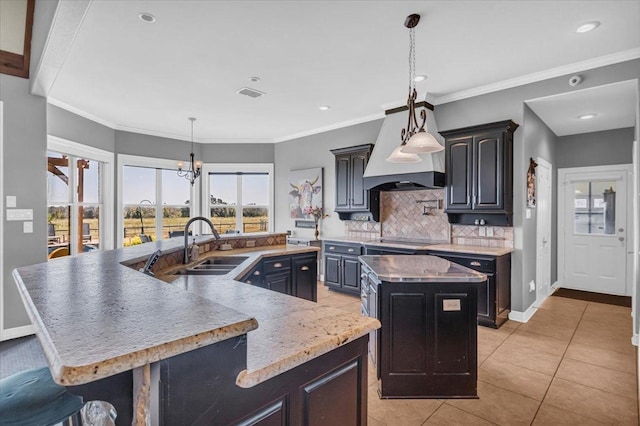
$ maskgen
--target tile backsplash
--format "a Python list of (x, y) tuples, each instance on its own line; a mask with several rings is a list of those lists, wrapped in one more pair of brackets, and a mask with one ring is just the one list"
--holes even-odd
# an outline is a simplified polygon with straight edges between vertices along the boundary
[(380, 223), (374, 222), (345, 221), (345, 231), (347, 237), (363, 240), (387, 237), (418, 239), (424, 239), (447, 242), (454, 244), (483, 246), (488, 247), (513, 247), (513, 227), (498, 227), (449, 224), (447, 216), (444, 212), (444, 189), (433, 189), (431, 190), (382, 192), (380, 198)]

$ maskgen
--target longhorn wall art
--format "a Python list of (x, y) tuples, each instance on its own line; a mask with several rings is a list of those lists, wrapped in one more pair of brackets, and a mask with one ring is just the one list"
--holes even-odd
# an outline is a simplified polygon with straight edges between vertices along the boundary
[[(290, 217), (296, 220), (296, 227), (314, 227), (314, 222), (312, 214), (305, 214), (305, 210), (318, 207), (323, 207), (323, 167), (300, 170), (293, 170), (289, 172), (288, 183), (288, 188), (289, 198), (288, 196)], [(310, 222), (310, 226), (306, 226), (308, 221)]]

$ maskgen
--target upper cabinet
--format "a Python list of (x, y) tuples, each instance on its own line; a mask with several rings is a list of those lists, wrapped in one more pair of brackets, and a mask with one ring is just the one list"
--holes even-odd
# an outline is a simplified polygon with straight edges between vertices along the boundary
[(446, 205), (445, 210), (451, 223), (512, 226), (513, 186), (513, 133), (519, 125), (510, 120), (499, 122), (440, 132), (445, 139), (446, 191)]
[(335, 156), (336, 190), (336, 205), (335, 210), (339, 215), (340, 219), (345, 220), (353, 218), (354, 215), (366, 215), (375, 221), (379, 221), (379, 191), (368, 191), (364, 189), (364, 180), (363, 176), (373, 147), (372, 143), (352, 147), (330, 150)]

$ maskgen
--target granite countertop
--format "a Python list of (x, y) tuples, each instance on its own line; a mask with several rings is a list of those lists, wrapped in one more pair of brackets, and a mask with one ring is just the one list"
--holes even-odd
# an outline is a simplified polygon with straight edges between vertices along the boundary
[[(182, 248), (182, 237), (115, 250), (89, 253), (16, 269), (13, 274), (29, 315), (33, 323), (55, 381), (62, 385), (76, 385), (90, 382), (246, 333), (248, 337), (248, 369), (239, 375), (238, 385), (250, 387), (366, 334), (380, 326), (377, 320), (318, 305), (308, 301), (234, 281), (263, 257), (318, 251), (315, 247), (272, 246), (213, 252), (217, 256), (241, 254), (249, 258), (229, 274), (222, 276), (181, 276), (164, 281), (144, 274), (122, 264), (147, 259), (155, 250), (172, 251)], [(196, 237), (197, 244), (209, 241), (211, 237)]]
[(488, 280), (486, 275), (436, 256), (422, 255), (371, 255), (360, 256), (361, 261), (371, 268), (380, 280), (388, 282), (418, 282), (422, 283), (482, 282)]
[(502, 247), (493, 247), (469, 245), (457, 245), (446, 242), (425, 240), (423, 241), (390, 237), (360, 238), (340, 236), (341, 237), (321, 237), (320, 239), (324, 241), (330, 241), (361, 244), (372, 246), (376, 246), (400, 248), (415, 250), (426, 250), (484, 255), (501, 256), (513, 252), (514, 248)]

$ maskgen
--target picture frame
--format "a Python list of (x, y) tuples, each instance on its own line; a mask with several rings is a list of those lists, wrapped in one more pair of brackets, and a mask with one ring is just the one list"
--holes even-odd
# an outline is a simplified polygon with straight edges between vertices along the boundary
[(314, 217), (310, 214), (306, 214), (305, 210), (309, 208), (323, 207), (323, 167), (314, 168), (299, 170), (293, 170), (289, 172), (287, 185), (288, 191), (289, 212), (292, 219), (299, 219), (303, 221), (310, 221), (313, 226), (315, 226)]
[(526, 208), (536, 208), (536, 193), (535, 195), (536, 187), (536, 182), (535, 169), (537, 166), (537, 162), (532, 158), (530, 158), (530, 162), (529, 167), (527, 171), (527, 201)]

